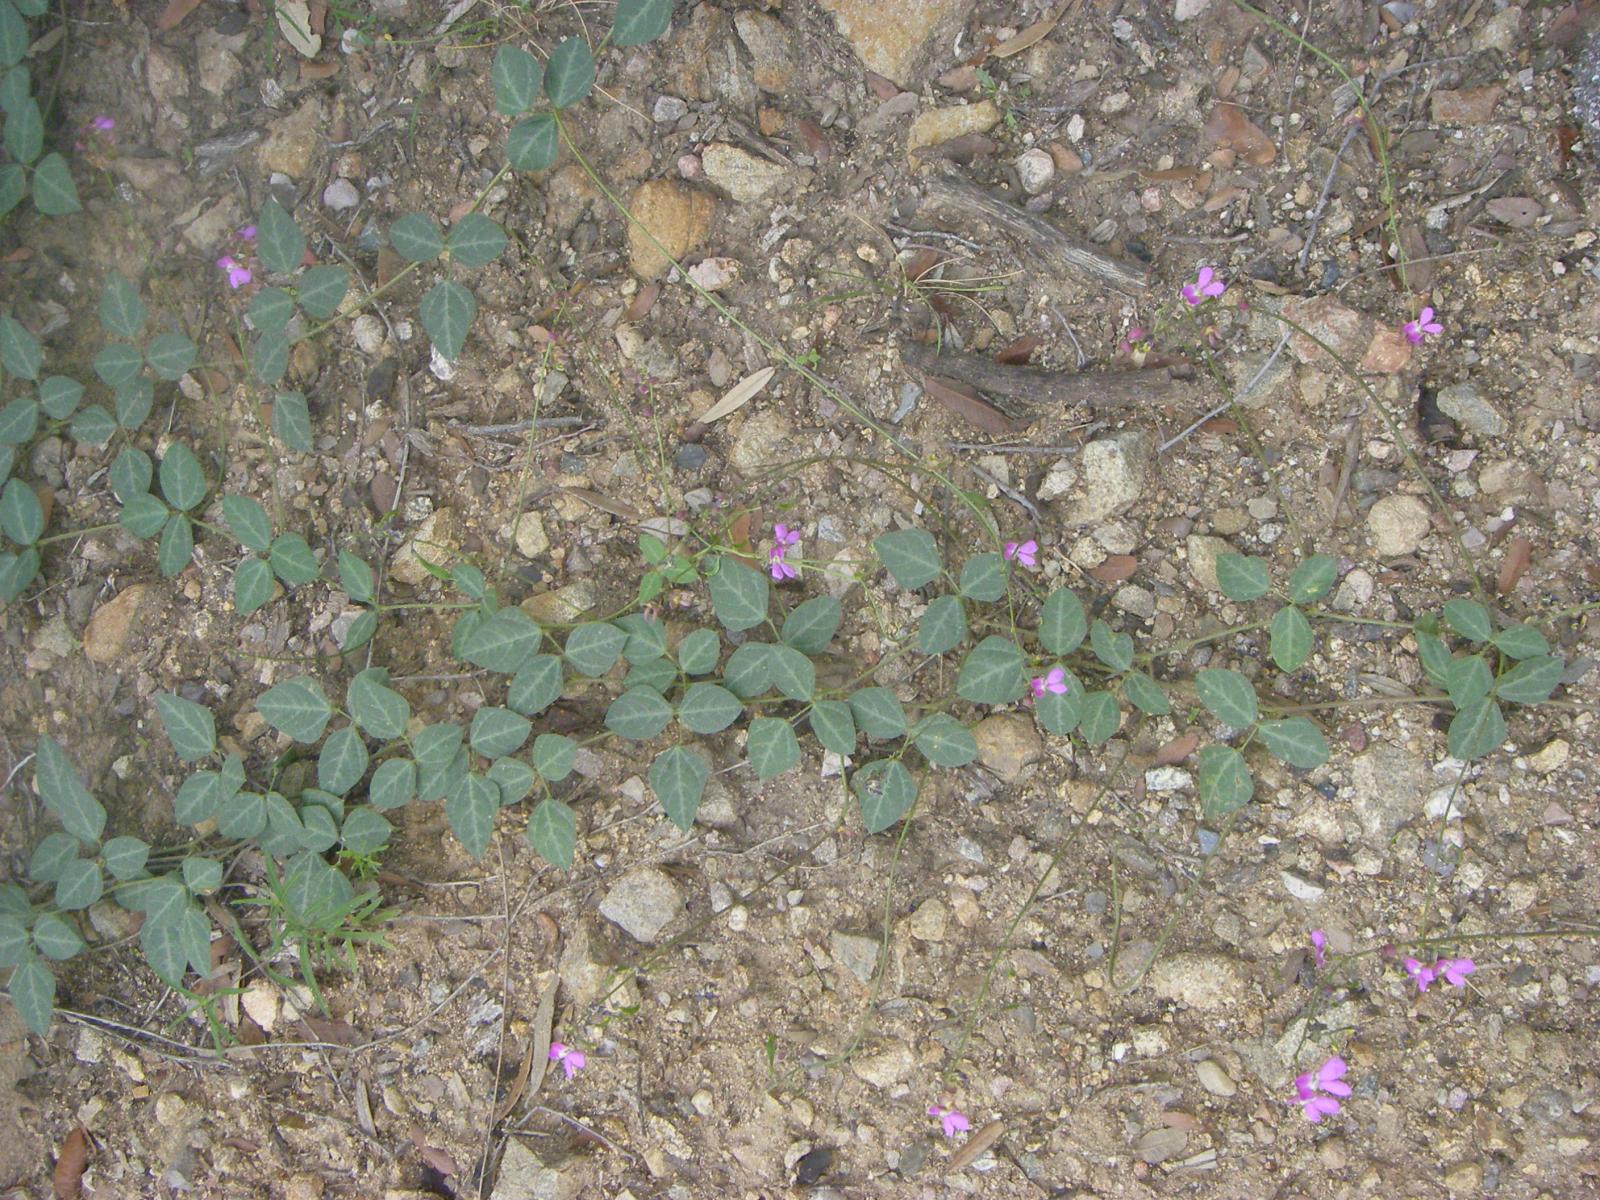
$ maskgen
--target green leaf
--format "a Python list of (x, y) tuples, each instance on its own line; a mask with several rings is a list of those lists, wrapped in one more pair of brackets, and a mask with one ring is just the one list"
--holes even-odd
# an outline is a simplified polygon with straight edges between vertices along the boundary
[(337, 311), (349, 288), (349, 274), (344, 268), (332, 265), (322, 265), (311, 268), (300, 275), (296, 282), (295, 298), (301, 309), (314, 319), (322, 320), (332, 317)]
[(816, 676), (815, 667), (811, 660), (789, 645), (773, 645), (769, 652), (768, 667), (774, 684), (783, 695), (791, 699), (804, 702), (812, 700), (815, 690)]
[(1253, 795), (1254, 782), (1242, 755), (1232, 748), (1218, 745), (1211, 745), (1200, 749), (1197, 758), (1197, 789), (1203, 805), (1203, 815), (1209, 822), (1220, 819), (1248, 804)]
[(60, 154), (53, 152), (44, 156), (35, 167), (32, 187), (34, 202), (40, 213), (49, 216), (67, 215), (81, 210), (81, 204), (67, 163)]
[[(1047, 732), (1059, 736), (1066, 736), (1077, 728), (1081, 719), (1084, 691), (1080, 683), (1067, 672), (1072, 681), (1067, 693), (1062, 694), (1049, 692), (1035, 699), (1034, 710), (1038, 722)], [(1111, 702), (1111, 719), (1119, 720), (1114, 700)]]
[[(154, 476), (154, 468), (149, 456), (141, 450), (127, 446), (119, 453), (110, 470), (110, 480), (113, 493), (119, 501), (125, 504), (136, 497), (146, 495)], [(166, 512), (163, 505), (163, 520)]]
[(137, 537), (146, 538), (153, 536), (161, 530), (168, 520), (169, 510), (161, 500), (151, 495), (135, 495), (125, 503), (119, 517), (119, 522)]
[(495, 816), (500, 807), (500, 793), (497, 785), (477, 774), (471, 772), (452, 792), (445, 802), (445, 813), (453, 832), (472, 857), (480, 858), (486, 850), (492, 833)]
[(1290, 577), (1290, 602), (1305, 606), (1326, 596), (1339, 572), (1339, 560), (1330, 554), (1315, 554), (1295, 568)]
[(337, 796), (343, 797), (362, 779), (369, 765), (369, 755), (364, 740), (353, 726), (346, 726), (329, 735), (318, 757), (317, 766), (318, 787)]
[(533, 658), (543, 639), (543, 631), (521, 608), (500, 609), (481, 623), (462, 645), (462, 657), (472, 664), (509, 675), (515, 675)]
[(191, 775), (180, 787), (174, 799), (174, 818), (177, 824), (195, 826), (216, 817), (225, 797), (226, 789), (219, 771), (203, 770)]
[(54, 961), (65, 961), (80, 953), (85, 947), (83, 940), (74, 926), (58, 914), (47, 913), (40, 916), (35, 922), (32, 929), (33, 942), (40, 952)]
[(533, 767), (518, 759), (506, 757), (496, 760), (489, 768), (485, 776), (499, 788), (501, 807), (509, 807), (519, 803), (529, 795), (540, 778)]
[(470, 743), (476, 752), (490, 759), (496, 759), (515, 752), (527, 741), (532, 729), (531, 722), (524, 717), (506, 708), (485, 705), (475, 713), (470, 729)]
[(28, 442), (37, 430), (40, 405), (33, 397), (19, 397), (0, 411), (0, 444), (19, 445)]
[(854, 751), (856, 732), (855, 720), (850, 705), (841, 701), (828, 700), (817, 702), (809, 712), (808, 717), (812, 732), (823, 747), (841, 756), (850, 756)]
[(942, 561), (935, 541), (927, 531), (919, 528), (909, 528), (880, 535), (873, 543), (875, 551), (896, 582), (903, 588), (916, 589), (925, 586), (939, 575), (942, 569)]
[(101, 858), (106, 870), (118, 881), (127, 881), (140, 877), (144, 872), (150, 851), (150, 846), (139, 838), (128, 836), (120, 836), (109, 841), (102, 847)]
[(742, 699), (753, 699), (770, 691), (772, 686), (771, 657), (772, 646), (767, 643), (746, 643), (733, 651), (724, 667), (723, 678), (724, 684)]
[(545, 94), (555, 109), (563, 109), (585, 98), (592, 89), (596, 70), (592, 53), (587, 43), (580, 37), (570, 37), (561, 41), (550, 54), (543, 82)]
[(823, 654), (839, 628), (842, 616), (842, 608), (839, 600), (831, 596), (819, 596), (805, 601), (796, 607), (784, 620), (781, 632), (781, 642), (805, 655), (814, 656)]
[(1113, 631), (1105, 621), (1097, 619), (1090, 628), (1090, 645), (1096, 657), (1114, 672), (1120, 673), (1131, 669), (1134, 656), (1134, 644), (1130, 635)]
[(276, 857), (283, 857), (300, 850), (304, 829), (295, 810), (282, 795), (276, 792), (269, 792), (263, 798), (263, 810), (266, 820), (264, 827), (256, 836), (264, 853)]
[(627, 634), (613, 624), (599, 622), (591, 622), (576, 626), (568, 635), (563, 653), (568, 662), (582, 675), (593, 679), (603, 675), (615, 665), (627, 641)]
[(483, 571), (469, 563), (455, 564), (451, 571), (451, 581), (454, 587), (472, 600), (481, 601), (487, 594), (487, 581)]
[(1494, 698), (1483, 696), (1462, 707), (1450, 723), (1447, 735), (1447, 744), (1451, 755), (1457, 759), (1470, 760), (1482, 757), (1496, 750), (1505, 740), (1507, 732), (1503, 715)]
[(182, 572), (192, 559), (194, 547), (192, 526), (188, 517), (180, 513), (169, 518), (163, 531), (158, 551), (158, 567), (164, 577), (172, 578)]
[(1154, 716), (1167, 715), (1171, 710), (1170, 702), (1165, 693), (1152, 677), (1142, 672), (1134, 671), (1127, 674), (1122, 681), (1123, 696), (1135, 707), (1147, 714)]
[(0, 492), (0, 533), (19, 545), (31, 545), (41, 536), (44, 526), (43, 509), (33, 488), (13, 477)]
[(289, 449), (302, 453), (311, 453), (314, 449), (312, 421), (307, 401), (303, 393), (296, 391), (277, 393), (273, 402), (271, 422), (273, 434)]
[(911, 739), (918, 749), (929, 762), (937, 766), (960, 767), (972, 761), (978, 756), (978, 746), (971, 732), (948, 714), (936, 713), (922, 719), (911, 732)]
[(1418, 646), (1420, 661), (1430, 682), (1439, 687), (1443, 688), (1452, 660), (1451, 653), (1437, 634), (1423, 629), (1419, 623), (1415, 629), (1415, 636)]
[(78, 911), (89, 907), (99, 901), (104, 891), (104, 880), (99, 862), (87, 859), (74, 859), (62, 872), (56, 883), (54, 895), (55, 906), (64, 911)]
[(16, 162), (28, 165), (38, 158), (43, 148), (44, 127), (42, 113), (36, 101), (30, 99), (6, 115), (4, 126), (4, 145)]
[(169, 740), (180, 760), (187, 763), (210, 756), (217, 748), (215, 725), (212, 713), (206, 707), (171, 693), (160, 693), (155, 698), (156, 706)]
[(769, 592), (768, 577), (728, 556), (717, 559), (717, 568), (708, 578), (708, 585), (716, 617), (730, 632), (738, 632), (758, 626), (766, 620)]
[(0, 554), (0, 604), (7, 604), (17, 599), (39, 573), (40, 556), (36, 548), (30, 547), (19, 554)]
[(1486, 608), (1476, 601), (1464, 598), (1457, 598), (1446, 602), (1443, 607), (1443, 619), (1456, 631), (1473, 643), (1481, 643), (1489, 641), (1493, 633), (1492, 621)]
[(679, 667), (685, 674), (690, 676), (707, 674), (715, 669), (720, 653), (721, 644), (719, 635), (713, 629), (699, 629), (691, 632), (683, 637), (678, 646), (677, 652)]
[(631, 46), (642, 45), (659, 37), (667, 31), (672, 9), (671, 0), (618, 0), (613, 25), (611, 40), (617, 46)]
[(506, 160), (514, 169), (531, 172), (546, 170), (556, 162), (560, 147), (560, 128), (553, 113), (540, 113), (514, 124), (507, 135)]
[(284, 288), (268, 287), (256, 293), (251, 299), (248, 310), (251, 325), (260, 333), (282, 333), (295, 312), (294, 298)]
[(1121, 714), (1114, 695), (1106, 691), (1087, 692), (1079, 701), (1079, 711), (1078, 732), (1088, 744), (1095, 745), (1102, 744), (1117, 732), (1121, 724)]
[(424, 727), (412, 740), (413, 754), (419, 765), (425, 768), (447, 767), (460, 755), (465, 735), (460, 726), (452, 723), (441, 723)]
[(287, 586), (298, 586), (311, 583), (319, 577), (319, 569), (313, 553), (303, 537), (298, 534), (286, 533), (276, 537), (270, 545), (267, 560), (275, 573)]
[(692, 826), (710, 771), (710, 764), (704, 756), (683, 746), (673, 746), (657, 756), (649, 768), (648, 781), (669, 820), (682, 831), (688, 832)]
[(192, 450), (183, 442), (173, 442), (161, 460), (159, 471), (159, 482), (162, 493), (170, 505), (180, 511), (186, 512), (194, 508), (204, 499), (206, 492), (205, 478), (198, 461)]
[(53, 1001), (55, 993), (55, 981), (49, 970), (35, 958), (30, 957), (14, 968), (7, 990), (18, 1014), (30, 1030), (40, 1038), (47, 1034), (53, 1014)]
[(1076, 595), (1066, 588), (1058, 588), (1050, 593), (1041, 609), (1039, 632), (1040, 641), (1047, 651), (1058, 656), (1069, 654), (1079, 646), (1088, 632), (1088, 623), (1084, 607)]
[(1006, 569), (1002, 556), (994, 553), (978, 554), (967, 561), (962, 570), (959, 588), (962, 597), (979, 601), (995, 601), (1004, 596), (1006, 585)]
[(445, 248), (444, 239), (438, 224), (432, 216), (420, 213), (411, 213), (401, 217), (392, 224), (390, 231), (390, 242), (396, 252), (409, 261), (419, 263), (431, 261), (443, 253)]
[(419, 316), (432, 344), (442, 357), (453, 362), (459, 357), (476, 310), (476, 302), (471, 292), (461, 285), (451, 280), (442, 280), (433, 286), (423, 298), (419, 307)]
[(1559, 656), (1537, 656), (1520, 662), (1499, 677), (1495, 685), (1495, 693), (1501, 701), (1525, 705), (1534, 705), (1548, 700), (1564, 674), (1565, 664)]
[(1494, 645), (1507, 657), (1517, 660), (1523, 660), (1548, 655), (1550, 648), (1547, 639), (1534, 628), (1526, 624), (1518, 624), (1497, 632), (1493, 639)]
[(222, 499), (222, 512), (229, 529), (246, 549), (259, 553), (266, 553), (270, 548), (272, 540), (270, 520), (264, 508), (253, 498), (229, 494)]
[(535, 739), (531, 754), (533, 765), (540, 776), (548, 782), (555, 783), (565, 778), (572, 772), (576, 759), (577, 743), (563, 735), (542, 733)]
[(988, 636), (969, 652), (962, 664), (956, 682), (957, 695), (974, 703), (993, 705), (1008, 703), (1021, 697), (1028, 688), (1024, 670), (1025, 660), (1020, 648), (1008, 638), (998, 635)]
[(623, 656), (630, 664), (640, 664), (665, 657), (667, 642), (667, 633), (664, 625), (659, 620), (635, 612), (619, 619), (614, 623), (628, 635), (623, 648)]
[(37, 380), (43, 361), (43, 350), (37, 339), (19, 322), (9, 315), (0, 315), (0, 365), (10, 374), (26, 380)]
[(526, 838), (532, 848), (554, 866), (569, 870), (573, 861), (576, 842), (576, 818), (572, 809), (563, 802), (548, 796), (532, 811), (525, 832)]
[[(17, 207), (27, 191), (27, 176), (22, 164), (7, 163), (0, 166), (0, 217), (8, 214)], [(45, 212), (40, 200), (39, 176), (36, 170), (35, 179), (35, 204), (39, 207), (41, 212)], [(59, 162), (59, 155), (48, 155), (45, 161), (55, 160)]]
[(218, 818), (218, 833), (225, 838), (238, 839), (257, 839), (267, 827), (267, 816), (264, 796), (256, 793), (240, 792), (225, 802)]
[(698, 734), (714, 734), (726, 729), (741, 715), (743, 708), (741, 701), (724, 687), (712, 683), (696, 682), (688, 688), (678, 706), (677, 718), (685, 727)]
[(31, 958), (32, 952), (26, 924), (27, 913), (19, 915), (7, 913), (0, 915), (0, 968), (14, 967)]
[(764, 781), (792, 769), (800, 762), (800, 749), (793, 728), (787, 720), (771, 717), (757, 717), (751, 721), (747, 734), (747, 755), (759, 778)]
[(117, 270), (113, 269), (108, 272), (102, 291), (99, 308), (100, 326), (108, 333), (130, 340), (139, 339), (145, 325), (146, 309), (134, 285)]
[(672, 708), (660, 694), (650, 689), (639, 687), (624, 692), (611, 703), (604, 718), (606, 727), (621, 736), (630, 740), (643, 741), (656, 737), (672, 718)]
[[(105, 385), (114, 390), (127, 386), (138, 374), (143, 364), (143, 358), (137, 347), (121, 342), (111, 342), (104, 345), (94, 358), (92, 365), (96, 373)], [(7, 370), (13, 369), (7, 364)]]
[(1303, 716), (1288, 719), (1262, 722), (1258, 729), (1259, 736), (1270, 752), (1291, 766), (1303, 769), (1312, 769), (1328, 761), (1330, 753), (1325, 737), (1317, 726)]
[(25, 921), (31, 918), (32, 906), (25, 891), (19, 883), (5, 883), (0, 885), (0, 915), (8, 915), (19, 918)]
[(376, 809), (389, 810), (406, 806), (416, 795), (417, 768), (415, 763), (406, 759), (392, 759), (381, 764), (375, 771), (368, 787), (368, 800)]
[(475, 268), (483, 266), (499, 257), (507, 246), (507, 237), (503, 229), (494, 221), (480, 213), (468, 213), (453, 225), (447, 238), (446, 245), (452, 261), (466, 268)]
[(188, 371), (195, 361), (198, 351), (194, 343), (184, 336), (177, 334), (162, 334), (152, 339), (146, 350), (146, 360), (156, 375), (163, 380), (176, 381)]
[(376, 579), (372, 568), (360, 557), (348, 550), (341, 550), (338, 557), (338, 567), (342, 587), (350, 600), (356, 603), (370, 603), (376, 594)]
[[(83, 385), (75, 380), (61, 375), (54, 375), (42, 380), (39, 385), (39, 403), (44, 412), (53, 419), (63, 420), (70, 416), (80, 402), (85, 390)], [(0, 436), (0, 441), (10, 440)]]
[(8, 67), (22, 62), (30, 43), (28, 28), (16, 7), (8, 1), (0, 4), (0, 64)]
[(878, 760), (867, 764), (855, 772), (850, 784), (857, 796), (867, 834), (876, 834), (893, 826), (910, 809), (916, 798), (918, 786), (909, 771), (897, 760)]
[(277, 385), (288, 369), (291, 347), (287, 337), (276, 333), (267, 333), (257, 338), (251, 358), (251, 369), (256, 379), (263, 384), (269, 386)]
[(29, 17), (36, 17), (44, 15), (49, 9), (49, 0), (11, 0), (12, 5), (23, 15)]
[(264, 560), (249, 554), (243, 558), (235, 569), (233, 580), (233, 601), (236, 612), (241, 616), (248, 616), (258, 610), (272, 599), (276, 583), (271, 569)]
[(347, 704), (352, 717), (364, 731), (375, 738), (393, 740), (403, 737), (410, 714), (410, 705), (403, 695), (388, 687), (388, 672), (381, 668), (369, 668), (359, 673), (352, 679), (347, 692)]
[(181, 872), (185, 885), (192, 895), (197, 895), (213, 893), (221, 886), (223, 874), (222, 864), (215, 860), (199, 856), (192, 856), (184, 859), (181, 866)]
[(11, 65), (0, 77), (0, 110), (8, 113), (23, 105), (31, 96), (32, 90), (31, 72), (24, 65)]
[(1225, 597), (1242, 602), (1255, 600), (1266, 593), (1271, 585), (1267, 563), (1262, 558), (1234, 553), (1226, 553), (1219, 556), (1216, 563), (1216, 576), (1219, 588)]
[(859, 729), (871, 739), (882, 740), (903, 736), (907, 731), (908, 724), (902, 704), (894, 692), (884, 687), (871, 687), (856, 691), (848, 699), (849, 708)]
[(491, 67), (491, 78), (497, 110), (501, 116), (517, 116), (529, 110), (538, 99), (543, 77), (543, 67), (536, 57), (521, 47), (505, 44), (495, 54)]
[(275, 199), (268, 198), (258, 218), (256, 247), (262, 264), (269, 272), (282, 275), (292, 274), (303, 263), (306, 247), (306, 239), (291, 217)]
[(918, 648), (924, 653), (932, 655), (942, 654), (960, 645), (966, 636), (968, 628), (963, 605), (958, 597), (951, 595), (942, 595), (931, 601), (920, 619), (918, 631)]
[(1197, 696), (1208, 711), (1224, 724), (1236, 730), (1247, 729), (1255, 723), (1258, 715), (1258, 703), (1254, 689), (1249, 680), (1237, 671), (1225, 668), (1205, 668), (1197, 674), (1195, 682)]
[(507, 697), (507, 706), (526, 716), (533, 716), (543, 711), (560, 696), (563, 682), (561, 660), (553, 655), (535, 655), (521, 668), (511, 682)]
[(28, 874), (37, 883), (53, 883), (58, 880), (69, 864), (78, 857), (79, 841), (68, 833), (54, 832), (41, 839), (30, 856)]
[(1313, 644), (1313, 633), (1309, 622), (1300, 609), (1291, 604), (1282, 607), (1275, 613), (1270, 626), (1270, 651), (1272, 659), (1281, 670), (1291, 672), (1297, 670), (1309, 659)]
[(313, 929), (337, 923), (354, 898), (353, 886), (344, 874), (322, 859), (317, 852), (305, 851), (293, 858), (284, 873), (282, 888), (290, 912), (303, 924)]
[(275, 686), (257, 698), (256, 709), (273, 727), (298, 742), (312, 743), (320, 739), (333, 711), (318, 682), (305, 677), (296, 677)]
[[(95, 404), (84, 407), (75, 414), (71, 421), (70, 432), (74, 440), (82, 444), (99, 446), (107, 443), (117, 432), (117, 422), (102, 406)], [(119, 398), (125, 393), (118, 391)]]
[(393, 831), (391, 823), (372, 807), (360, 806), (351, 810), (342, 823), (340, 830), (340, 843), (343, 850), (351, 854), (370, 856), (387, 846)]
[(1494, 684), (1493, 674), (1483, 655), (1475, 655), (1453, 658), (1446, 672), (1445, 686), (1452, 702), (1458, 709), (1489, 694)]
[(66, 832), (86, 844), (98, 842), (106, 822), (105, 810), (83, 784), (76, 770), (57, 742), (48, 735), (41, 735), (36, 744), (35, 787), (41, 801), (61, 823)]

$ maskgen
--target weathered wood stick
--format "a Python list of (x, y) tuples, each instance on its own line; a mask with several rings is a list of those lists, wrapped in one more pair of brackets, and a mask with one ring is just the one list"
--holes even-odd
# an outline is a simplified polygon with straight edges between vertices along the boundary
[(1173, 400), (1176, 381), (1166, 369), (1088, 372), (1080, 373), (1046, 371), (1037, 368), (1000, 364), (979, 355), (938, 353), (933, 347), (904, 341), (900, 347), (902, 362), (918, 371), (949, 378), (1012, 402), (1011, 408), (1031, 421), (1045, 414), (1046, 409), (1062, 410), (1078, 405), (1095, 410), (1136, 405), (1155, 406)]
[(1125, 292), (1143, 292), (1148, 286), (1148, 270), (1140, 264), (1112, 258), (1068, 237), (1051, 223), (971, 182), (952, 176), (935, 176), (927, 184), (927, 200), (935, 205), (978, 215), (1022, 240), (1026, 248), (1052, 266)]

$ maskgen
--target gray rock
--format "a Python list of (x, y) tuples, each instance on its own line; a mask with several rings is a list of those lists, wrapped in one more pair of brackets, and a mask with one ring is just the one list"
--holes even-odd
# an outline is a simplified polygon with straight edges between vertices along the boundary
[(655, 122), (662, 124), (674, 124), (688, 114), (688, 104), (679, 97), (668, 95), (662, 95), (657, 98), (652, 110), (652, 116)]
[(600, 904), (599, 912), (637, 940), (647, 944), (654, 942), (661, 932), (684, 908), (684, 900), (678, 887), (666, 873), (652, 866), (631, 871), (615, 883)]
[(1150, 475), (1151, 444), (1148, 438), (1139, 431), (1128, 431), (1089, 443), (1083, 450), (1080, 459), (1085, 495), (1073, 507), (1068, 519), (1073, 524), (1093, 524), (1126, 510), (1142, 496)]
[(909, 1046), (903, 1043), (895, 1043), (886, 1050), (876, 1054), (856, 1058), (851, 1061), (852, 1071), (865, 1082), (880, 1089), (888, 1089), (908, 1077), (915, 1066), (915, 1055)]
[(704, 149), (701, 159), (706, 178), (736, 201), (746, 203), (757, 201), (777, 191), (789, 182), (789, 170), (781, 165), (759, 157), (737, 146), (725, 143), (713, 143)]
[(1213, 1060), (1207, 1059), (1197, 1064), (1195, 1069), (1198, 1080), (1206, 1091), (1214, 1095), (1230, 1097), (1237, 1093), (1237, 1085), (1223, 1068)]
[(835, 931), (830, 935), (830, 952), (833, 958), (864, 984), (870, 983), (876, 968), (879, 948), (878, 939)]
[(1429, 509), (1419, 498), (1407, 495), (1383, 497), (1373, 505), (1367, 516), (1368, 530), (1374, 552), (1382, 557), (1396, 557), (1414, 553), (1429, 533), (1431, 526)]
[(729, 462), (743, 474), (754, 474), (783, 459), (787, 447), (793, 440), (793, 428), (787, 419), (776, 409), (765, 409), (747, 418), (734, 438), (729, 455)]
[(570, 1200), (578, 1194), (584, 1183), (576, 1175), (549, 1167), (518, 1138), (509, 1138), (503, 1154), (491, 1200)]
[(1041, 739), (1031, 719), (1015, 714), (998, 714), (982, 720), (971, 730), (978, 746), (978, 761), (995, 773), (1004, 783), (1015, 783), (1020, 779), (1024, 770), (1039, 759), (1043, 750)]
[(1534, 1093), (1522, 1106), (1523, 1113), (1533, 1122), (1542, 1124), (1554, 1122), (1567, 1115), (1572, 1109), (1572, 1097), (1568, 1092), (1554, 1087), (1543, 1087)]
[(1457, 421), (1464, 430), (1485, 437), (1499, 436), (1505, 431), (1505, 421), (1498, 411), (1482, 397), (1473, 384), (1464, 382), (1452, 385), (1439, 391), (1435, 402), (1440, 410)]
[(1050, 186), (1056, 171), (1054, 159), (1049, 152), (1041, 148), (1035, 147), (1024, 152), (1016, 161), (1016, 170), (1024, 191), (1030, 195), (1037, 195), (1043, 192)]
[(1355, 758), (1352, 765), (1351, 784), (1353, 806), (1369, 840), (1383, 843), (1419, 811), (1423, 804), (1428, 781), (1423, 762), (1404, 748), (1379, 743)]
[(1147, 977), (1149, 984), (1159, 997), (1206, 1011), (1216, 1011), (1239, 1005), (1245, 998), (1247, 976), (1241, 963), (1232, 957), (1210, 953), (1186, 953), (1159, 959), (1151, 968)]
[(1209, 591), (1220, 591), (1217, 576), (1217, 563), (1220, 555), (1234, 552), (1234, 547), (1223, 538), (1212, 535), (1190, 535), (1186, 540), (1186, 552), (1190, 573), (1198, 583)]
[(1590, 35), (1573, 75), (1572, 88), (1574, 111), (1587, 130), (1591, 154), (1600, 157), (1600, 30)]
[(356, 207), (360, 202), (360, 193), (352, 182), (341, 177), (334, 180), (324, 189), (322, 198), (324, 205), (335, 211), (342, 211)]
[(707, 459), (708, 453), (704, 446), (697, 443), (688, 443), (681, 446), (674, 456), (674, 464), (677, 469), (689, 472), (699, 471), (704, 465)]

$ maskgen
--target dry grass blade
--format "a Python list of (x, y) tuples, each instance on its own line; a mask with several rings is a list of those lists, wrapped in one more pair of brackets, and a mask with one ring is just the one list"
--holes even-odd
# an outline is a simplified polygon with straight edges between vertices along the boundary
[(715, 405), (697, 418), (698, 423), (709, 424), (738, 410), (765, 387), (777, 369), (769, 366), (743, 379), (726, 393)]
[(952, 1157), (946, 1169), (946, 1175), (950, 1176), (962, 1171), (998, 1141), (1004, 1132), (1004, 1123), (996, 1119), (981, 1127)]
[(1022, 52), (1038, 42), (1048, 35), (1071, 5), (1070, 0), (1047, 16), (1020, 31), (1014, 36), (1001, 43), (990, 51), (990, 56), (996, 58), (1006, 58)]

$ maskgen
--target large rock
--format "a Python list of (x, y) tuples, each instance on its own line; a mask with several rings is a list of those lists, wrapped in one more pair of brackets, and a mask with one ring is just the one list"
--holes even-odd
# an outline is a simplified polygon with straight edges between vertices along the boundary
[(1382, 498), (1373, 505), (1367, 516), (1368, 531), (1374, 552), (1381, 557), (1403, 556), (1415, 552), (1429, 533), (1431, 526), (1429, 509), (1423, 501), (1415, 496), (1397, 495)]
[(798, 55), (789, 32), (778, 18), (744, 8), (734, 15), (735, 28), (739, 39), (749, 51), (754, 65), (753, 78), (756, 87), (769, 94), (784, 95), (792, 89), (796, 80)]
[(573, 1200), (585, 1186), (585, 1171), (556, 1169), (548, 1165), (519, 1139), (514, 1137), (508, 1139), (501, 1160), (491, 1200)]
[(822, 7), (833, 15), (839, 31), (866, 67), (905, 87), (913, 83), (925, 46), (932, 42), (943, 44), (964, 24), (972, 0), (820, 0)]
[(921, 147), (937, 145), (963, 135), (987, 132), (997, 124), (1000, 118), (999, 110), (992, 100), (987, 99), (974, 104), (966, 104), (930, 109), (919, 114), (912, 122), (907, 135), (907, 153), (912, 154)]
[(1350, 782), (1353, 808), (1370, 842), (1381, 845), (1424, 808), (1428, 782), (1425, 766), (1417, 756), (1398, 746), (1379, 743), (1353, 760)]
[(712, 143), (702, 151), (702, 164), (707, 180), (741, 203), (750, 203), (761, 199), (785, 187), (790, 177), (787, 168), (751, 153), (739, 147), (724, 143)]
[(1142, 496), (1150, 475), (1150, 442), (1146, 435), (1137, 431), (1127, 431), (1089, 443), (1084, 447), (1080, 461), (1085, 495), (1073, 507), (1068, 517), (1070, 524), (1089, 524), (1104, 520), (1129, 508)]
[(978, 761), (993, 772), (1006, 784), (1018, 782), (1025, 769), (1041, 757), (1043, 749), (1041, 739), (1031, 719), (1015, 714), (998, 714), (982, 720), (972, 730), (978, 749)]
[(765, 470), (787, 457), (795, 457), (790, 451), (794, 437), (793, 428), (787, 419), (775, 409), (765, 409), (747, 418), (734, 438), (729, 454), (729, 461), (739, 472), (749, 475)]
[(92, 661), (102, 665), (110, 665), (118, 661), (125, 651), (131, 630), (152, 589), (147, 584), (133, 584), (95, 610), (90, 619), (84, 635), (83, 644), (85, 655)]
[(1241, 1005), (1244, 1000), (1247, 978), (1242, 965), (1237, 959), (1219, 954), (1189, 953), (1158, 959), (1147, 974), (1148, 981), (1158, 997), (1208, 1011), (1217, 1011)]
[(325, 120), (324, 106), (319, 98), (313, 96), (302, 102), (291, 114), (272, 123), (257, 152), (265, 170), (281, 172), (297, 180), (307, 177), (321, 147)]
[(667, 925), (678, 916), (684, 906), (684, 899), (678, 887), (666, 873), (654, 867), (644, 867), (630, 872), (615, 883), (600, 904), (600, 913), (637, 940), (646, 944), (653, 943)]
[(669, 258), (681, 260), (703, 244), (715, 212), (715, 200), (710, 196), (672, 180), (654, 180), (642, 184), (630, 198), (629, 209), (638, 224), (630, 222), (628, 232), (630, 263), (636, 274), (647, 280), (663, 274), (670, 265)]
[(1200, 585), (1209, 591), (1220, 591), (1217, 576), (1217, 563), (1221, 555), (1234, 552), (1234, 547), (1223, 538), (1212, 535), (1190, 535), (1186, 541), (1186, 552), (1190, 573)]
[(424, 560), (433, 565), (449, 567), (459, 549), (460, 544), (455, 514), (449, 509), (439, 509), (429, 514), (406, 541), (394, 552), (389, 565), (389, 579), (417, 588), (434, 578), (423, 564)]
[(1500, 436), (1505, 430), (1505, 421), (1495, 407), (1482, 397), (1476, 386), (1469, 382), (1463, 382), (1440, 389), (1436, 401), (1438, 409), (1457, 421), (1466, 432), (1486, 437)]

